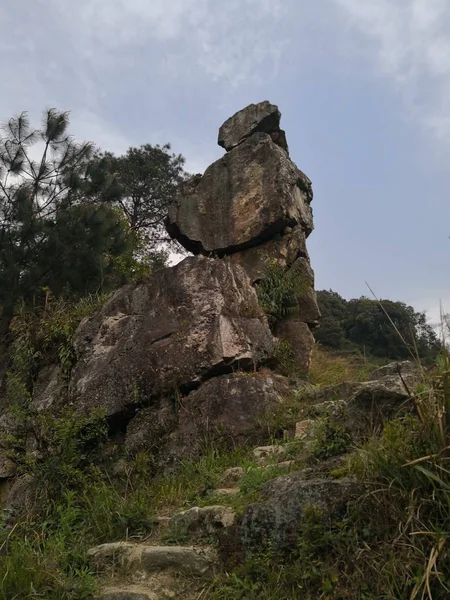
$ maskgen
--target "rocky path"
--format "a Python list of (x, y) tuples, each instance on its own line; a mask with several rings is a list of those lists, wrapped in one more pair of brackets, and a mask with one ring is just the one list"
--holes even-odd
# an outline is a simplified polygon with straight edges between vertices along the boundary
[[(294, 428), (275, 444), (255, 447), (252, 451), (253, 463), (251, 467), (235, 466), (225, 470), (216, 489), (210, 494), (211, 504), (204, 506), (194, 506), (175, 514), (157, 519), (157, 528), (150, 542), (134, 543), (127, 541), (103, 544), (89, 550), (91, 564), (98, 577), (100, 591), (94, 600), (166, 600), (174, 597), (186, 600), (207, 599), (207, 588), (223, 568), (222, 560), (227, 549), (223, 542), (228, 536), (238, 541), (243, 551), (258, 548), (269, 537), (277, 547), (282, 548), (301, 524), (305, 507), (313, 505), (331, 517), (341, 512), (358, 490), (356, 482), (346, 477), (333, 475), (354, 442), (371, 432), (403, 406), (408, 398), (408, 389), (413, 389), (416, 376), (410, 365), (404, 364), (401, 378), (396, 365), (385, 367), (374, 373), (371, 382), (345, 384), (325, 389), (311, 389), (307, 392), (305, 418), (297, 422)], [(325, 444), (323, 424), (334, 427), (346, 426), (348, 448), (340, 448), (331, 456), (325, 455), (312, 462), (308, 460), (321, 444)], [(246, 503), (244, 483), (249, 474), (263, 474), (257, 500)]]

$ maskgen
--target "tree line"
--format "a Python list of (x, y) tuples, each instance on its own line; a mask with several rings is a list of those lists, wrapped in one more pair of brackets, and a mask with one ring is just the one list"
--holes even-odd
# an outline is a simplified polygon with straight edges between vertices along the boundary
[(0, 140), (0, 340), (5, 333), (19, 303), (27, 309), (42, 305), (49, 292), (77, 298), (93, 292), (107, 290), (123, 283), (137, 274), (149, 272), (155, 265), (164, 264), (167, 256), (160, 242), (168, 242), (163, 225), (163, 220), (178, 184), (186, 175), (183, 168), (184, 158), (171, 152), (170, 145), (145, 145), (130, 148), (122, 157), (100, 150), (90, 142), (78, 143), (69, 132), (69, 113), (50, 109), (44, 112), (40, 127), (32, 127), (26, 112), (11, 118), (3, 125)]
[(442, 346), (434, 329), (427, 321), (425, 313), (419, 312), (402, 302), (387, 300), (378, 301), (363, 297), (346, 301), (337, 292), (322, 290), (317, 293), (319, 307), (322, 314), (319, 328), (315, 333), (316, 340), (324, 346), (338, 350), (349, 350), (356, 349), (370, 356), (397, 359), (409, 359), (414, 355), (426, 360), (433, 361)]

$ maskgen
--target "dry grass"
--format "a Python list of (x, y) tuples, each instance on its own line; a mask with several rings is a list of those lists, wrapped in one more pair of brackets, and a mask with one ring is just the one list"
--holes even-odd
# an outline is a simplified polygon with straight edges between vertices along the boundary
[(348, 353), (334, 351), (326, 349), (317, 343), (313, 351), (310, 373), (310, 382), (316, 385), (323, 387), (329, 386), (341, 383), (344, 381), (363, 381), (367, 380), (372, 372), (376, 369), (389, 361), (378, 359), (367, 359), (361, 354), (353, 351)]

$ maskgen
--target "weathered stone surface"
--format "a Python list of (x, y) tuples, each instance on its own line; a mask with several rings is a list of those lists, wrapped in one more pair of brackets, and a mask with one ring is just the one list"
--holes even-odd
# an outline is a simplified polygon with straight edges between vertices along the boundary
[(48, 410), (58, 405), (62, 395), (67, 387), (67, 383), (64, 378), (61, 369), (58, 365), (50, 365), (41, 369), (33, 386), (33, 390), (32, 407), (38, 411)]
[(231, 467), (226, 469), (223, 474), (221, 478), (220, 483), (221, 487), (231, 487), (237, 483), (244, 475), (245, 471), (243, 467)]
[(92, 317), (82, 322), (75, 335), (74, 343), (78, 359), (70, 381), (70, 396), (80, 410), (100, 407), (110, 416), (119, 415), (130, 409), (171, 393), (177, 389), (188, 389), (213, 376), (239, 367), (250, 368), (267, 359), (272, 351), (273, 339), (248, 277), (240, 267), (199, 256), (187, 258), (176, 266), (160, 270), (142, 283), (123, 287)]
[(266, 499), (265, 503), (249, 505), (245, 510), (240, 527), (240, 538), (245, 548), (260, 548), (270, 542), (278, 549), (288, 548), (295, 540), (301, 530), (302, 522), (306, 508), (313, 506), (323, 512), (325, 516), (335, 516), (344, 511), (347, 504), (354, 494), (357, 488), (356, 484), (348, 479), (335, 480), (329, 479), (317, 479), (305, 480), (301, 472), (277, 478), (271, 481), (262, 488), (262, 492)]
[(143, 450), (151, 452), (158, 449), (161, 444), (161, 439), (177, 426), (178, 421), (173, 401), (169, 399), (164, 399), (155, 406), (144, 408), (138, 411), (128, 424), (126, 432), (126, 445), (128, 449), (134, 452)]
[(173, 434), (163, 455), (179, 457), (194, 456), (200, 451), (202, 442), (218, 440), (226, 441), (233, 445), (244, 442), (255, 429), (258, 417), (263, 416), (266, 411), (282, 401), (289, 391), (287, 380), (283, 377), (273, 374), (260, 372), (251, 374), (238, 373), (214, 378), (206, 382), (197, 390), (182, 399), (179, 414), (179, 426)]
[(300, 225), (307, 235), (314, 229), (310, 204), (313, 194), (310, 180), (296, 166), (282, 149), (274, 143), (268, 134), (256, 133), (207, 168), (203, 176), (197, 176), (180, 186), (177, 198), (170, 208), (166, 226), (170, 235), (195, 254), (216, 252), (220, 257), (268, 241), (288, 227)]
[(161, 596), (151, 591), (150, 589), (140, 585), (128, 584), (130, 585), (111, 587), (106, 588), (94, 597), (94, 600), (161, 600)]
[(226, 120), (219, 130), (218, 145), (229, 151), (241, 143), (248, 137), (257, 131), (266, 133), (273, 134), (274, 140), (287, 151), (287, 145), (284, 131), (280, 131), (280, 122), (281, 114), (276, 106), (267, 101), (256, 104), (252, 104), (234, 114), (233, 116)]
[(293, 314), (276, 323), (275, 326), (275, 334), (279, 339), (289, 342), (290, 347), (295, 364), (298, 376), (307, 376), (311, 363), (312, 353), (315, 343), (314, 337), (311, 332), (307, 324), (302, 321), (300, 315)]
[(17, 467), (16, 463), (11, 460), (8, 455), (6, 450), (0, 447), (0, 479), (7, 479), (13, 477), (17, 471)]
[(4, 522), (11, 525), (18, 517), (27, 511), (29, 507), (33, 504), (37, 496), (37, 490), (36, 481), (33, 476), (27, 474), (13, 480), (12, 479), (12, 484), (7, 486), (4, 493), (3, 518)]
[(292, 301), (291, 306), (295, 311), (297, 318), (313, 327), (317, 325), (321, 316), (317, 301), (316, 293), (314, 287), (314, 273), (307, 258), (299, 257), (290, 268), (290, 274), (296, 278), (299, 282), (299, 294)]
[(398, 376), (400, 373), (404, 380), (408, 380), (412, 385), (420, 376), (420, 370), (418, 366), (411, 361), (401, 361), (399, 362), (393, 362), (376, 369), (371, 375), (369, 379), (372, 380), (378, 380), (388, 376)]
[(261, 465), (264, 465), (271, 462), (276, 462), (283, 459), (285, 457), (287, 448), (282, 445), (269, 445), (267, 446), (262, 446), (254, 448), (253, 455), (257, 463)]
[(291, 267), (299, 257), (309, 260), (306, 245), (305, 233), (300, 226), (292, 228), (288, 226), (284, 231), (273, 238), (257, 246), (249, 248), (240, 252), (235, 252), (226, 259), (243, 267), (253, 284), (261, 280), (273, 261), (285, 267)]
[(405, 369), (401, 377), (397, 375), (382, 375), (386, 373), (394, 372), (394, 366), (388, 365), (377, 373), (381, 378), (362, 382), (347, 382), (326, 388), (305, 391), (302, 395), (302, 399), (309, 407), (306, 412), (309, 416), (330, 418), (344, 425), (355, 440), (383, 427), (384, 422), (394, 417), (402, 410), (406, 411), (412, 408), (409, 392), (414, 392), (417, 381), (417, 373), (413, 370), (409, 371)]
[(88, 550), (87, 554), (94, 569), (99, 572), (119, 569), (131, 577), (139, 572), (141, 579), (154, 573), (167, 570), (198, 577), (209, 577), (213, 574), (216, 557), (212, 548), (200, 548), (189, 546), (153, 546), (142, 544), (134, 544), (127, 542), (114, 542), (100, 545)]
[(215, 534), (220, 530), (231, 526), (234, 524), (236, 517), (234, 510), (229, 507), (217, 505), (202, 507), (194, 507), (188, 510), (176, 514), (171, 517), (169, 521), (169, 528), (177, 530), (184, 530), (191, 534)]
[(307, 439), (314, 435), (315, 431), (315, 421), (312, 419), (306, 419), (296, 423), (295, 427), (294, 438), (301, 440)]
[(226, 497), (231, 497), (236, 496), (240, 493), (240, 489), (236, 487), (229, 487), (225, 488), (218, 488), (211, 492), (212, 497), (213, 496), (225, 498)]

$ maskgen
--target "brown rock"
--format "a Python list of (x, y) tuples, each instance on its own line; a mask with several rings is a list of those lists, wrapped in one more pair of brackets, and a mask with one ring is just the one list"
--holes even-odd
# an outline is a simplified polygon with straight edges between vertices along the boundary
[(61, 368), (57, 365), (50, 365), (41, 369), (33, 386), (33, 390), (32, 407), (38, 411), (49, 410), (57, 406), (62, 394), (66, 391), (67, 382), (64, 378)]
[(302, 399), (309, 407), (307, 413), (309, 417), (323, 417), (339, 423), (349, 432), (354, 441), (359, 440), (382, 430), (385, 422), (403, 412), (411, 410), (413, 406), (410, 398), (409, 391), (414, 392), (417, 379), (417, 373), (405, 370), (402, 378), (397, 375), (382, 374), (393, 372), (393, 366), (389, 365), (380, 369), (379, 378), (363, 382), (347, 382), (326, 388), (305, 391), (302, 395)]
[(226, 375), (209, 380), (181, 401), (178, 430), (172, 434), (167, 451), (162, 454), (179, 457), (194, 456), (200, 452), (202, 442), (216, 440), (227, 441), (233, 445), (245, 442), (255, 430), (258, 418), (264, 415), (267, 410), (281, 402), (289, 390), (286, 379), (274, 374), (255, 373), (254, 375), (238, 373), (231, 375)]
[(376, 369), (371, 375), (369, 379), (372, 380), (378, 380), (388, 376), (392, 376), (396, 377), (400, 375), (408, 386), (408, 382), (412, 385), (419, 380), (421, 375), (419, 366), (411, 361), (400, 361), (398, 362), (393, 362)]
[(213, 575), (217, 556), (212, 548), (205, 549), (189, 546), (154, 546), (143, 544), (133, 544), (129, 542), (112, 542), (89, 549), (87, 553), (92, 567), (98, 572), (103, 572), (112, 569), (116, 572), (120, 570), (124, 571), (128, 577), (144, 580), (154, 573), (169, 571), (186, 574), (195, 577), (209, 577)]
[(214, 252), (221, 256), (263, 243), (284, 231), (286, 227), (302, 226), (307, 237), (314, 227), (310, 205), (313, 196), (311, 182), (296, 166), (282, 149), (274, 143), (269, 135), (264, 133), (256, 133), (207, 168), (203, 177), (197, 176), (180, 186), (177, 197), (170, 209), (166, 224), (169, 234), (194, 254)]
[(70, 397), (82, 411), (98, 407), (104, 409), (108, 416), (120, 415), (134, 407), (144, 405), (177, 389), (189, 389), (212, 376), (232, 370), (238, 367), (252, 368), (272, 354), (273, 341), (266, 320), (258, 304), (256, 294), (244, 272), (240, 267), (202, 257), (189, 257), (174, 267), (162, 269), (140, 284), (126, 286), (118, 291), (94, 316), (82, 322), (75, 335), (74, 343), (78, 359), (70, 381)]
[(104, 589), (98, 594), (95, 596), (93, 600), (160, 600), (161, 596), (145, 586), (132, 584), (126, 584), (123, 586), (110, 586)]
[(234, 114), (220, 127), (218, 139), (218, 145), (229, 151), (241, 143), (255, 132), (264, 132), (272, 135), (275, 142), (287, 151), (287, 144), (284, 131), (280, 130), (280, 124), (281, 114), (276, 106), (267, 101), (256, 104), (252, 104)]
[(37, 497), (37, 482), (33, 476), (27, 474), (13, 480), (11, 484), (6, 487), (4, 492), (3, 520), (8, 524), (12, 524), (22, 515), (31, 508), (36, 501)]

